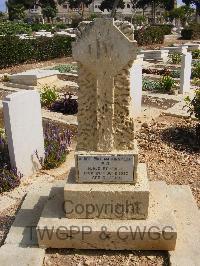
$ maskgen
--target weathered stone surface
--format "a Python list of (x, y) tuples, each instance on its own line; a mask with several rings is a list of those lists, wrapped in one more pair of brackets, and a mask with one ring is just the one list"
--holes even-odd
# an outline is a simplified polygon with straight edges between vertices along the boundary
[(136, 151), (116, 152), (105, 153), (83, 152), (77, 152), (75, 155), (77, 174), (77, 182), (84, 183), (136, 183), (137, 173), (136, 175), (138, 160), (138, 150), (134, 150)]
[(177, 226), (177, 239), (176, 250), (169, 252), (170, 258), (170, 265), (175, 266), (195, 266), (199, 265), (200, 259), (200, 229), (199, 225), (200, 219), (200, 212), (195, 201), (189, 186), (182, 186), (178, 185), (174, 186), (170, 185), (168, 188), (169, 194), (174, 212), (175, 221)]
[(49, 247), (56, 248), (96, 249), (125, 250), (172, 250), (175, 248), (176, 238), (176, 228), (171, 210), (167, 193), (167, 185), (163, 182), (153, 182), (150, 187), (150, 201), (149, 214), (147, 220), (127, 220), (91, 219), (69, 219), (64, 217), (65, 215), (63, 208), (63, 189), (54, 187), (50, 193), (50, 197), (43, 211), (42, 216), (38, 224), (37, 231), (39, 246), (45, 248)]
[(170, 54), (175, 53), (186, 53), (188, 48), (188, 46), (184, 45), (179, 45), (181, 46), (166, 47), (160, 49), (163, 50), (168, 50)]
[(64, 205), (66, 213), (66, 217), (70, 219), (98, 218), (99, 219), (143, 219), (147, 218), (148, 214), (149, 198), (149, 185), (146, 166), (145, 164), (138, 164), (138, 176), (137, 182), (135, 185), (125, 184), (82, 184), (72, 183), (71, 180), (75, 179), (75, 172), (71, 171), (69, 178), (70, 182), (67, 182), (64, 188), (64, 199), (65, 203)]
[[(78, 125), (78, 144), (77, 149), (83, 151), (99, 151), (106, 152), (116, 150), (132, 150), (134, 147), (134, 124), (130, 112), (130, 68), (133, 62), (136, 58), (136, 43), (130, 35), (130, 39), (125, 36), (125, 27), (122, 25), (118, 28), (112, 19), (96, 19), (95, 21), (87, 24), (82, 23), (79, 28), (81, 34), (78, 34), (81, 38), (76, 41), (73, 46), (73, 58), (79, 62), (79, 102)], [(124, 29), (123, 32), (119, 29)]]
[(4, 122), (7, 135), (9, 152), (11, 164), (13, 168), (17, 168), (18, 171), (25, 176), (29, 176), (39, 169), (41, 166), (38, 159), (36, 155), (36, 150), (39, 158), (44, 158), (44, 143), (41, 111), (40, 96), (37, 91), (21, 91), (9, 95), (5, 98), (3, 102)]
[(8, 244), (4, 245), (0, 248), (0, 265), (5, 266), (42, 266), (45, 254), (45, 250), (40, 248), (24, 248), (12, 245), (6, 245)]

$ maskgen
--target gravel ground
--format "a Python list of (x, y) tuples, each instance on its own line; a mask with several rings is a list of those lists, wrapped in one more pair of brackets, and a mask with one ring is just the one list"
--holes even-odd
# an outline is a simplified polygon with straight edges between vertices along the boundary
[(17, 203), (5, 211), (4, 212), (0, 212), (0, 246), (3, 245), (3, 244), (11, 226), (14, 221), (15, 217), (16, 214), (21, 204), (21, 200), (20, 199)]
[(169, 265), (167, 253), (165, 252), (151, 252), (147, 251), (143, 252), (137, 251), (136, 252), (132, 251), (118, 251), (86, 250), (77, 250), (59, 249), (61, 250), (48, 249), (45, 258), (43, 266), (58, 266), (56, 265), (62, 266), (66, 265), (71, 266), (114, 266), (118, 265), (129, 266), (148, 266), (152, 265), (161, 266), (165, 266)]
[(168, 116), (161, 116), (149, 124), (144, 123), (140, 131), (137, 136), (140, 148), (140, 162), (146, 162), (148, 166), (149, 178), (151, 180), (161, 180), (165, 181), (169, 184), (190, 185), (191, 189), (199, 207), (200, 207), (200, 147), (198, 143), (195, 131), (195, 127), (197, 123), (189, 119), (184, 119)]

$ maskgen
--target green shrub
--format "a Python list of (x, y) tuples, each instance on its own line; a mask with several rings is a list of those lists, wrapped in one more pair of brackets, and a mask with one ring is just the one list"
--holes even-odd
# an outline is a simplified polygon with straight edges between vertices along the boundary
[(193, 99), (190, 99), (190, 98), (188, 95), (185, 99), (186, 105), (188, 108), (188, 112), (189, 110), (190, 115), (195, 115), (196, 118), (200, 120), (200, 89), (199, 89), (195, 91), (195, 95)]
[(134, 32), (135, 38), (135, 39), (138, 43), (138, 45), (142, 46), (154, 44), (162, 44), (164, 40), (164, 35), (165, 35), (160, 27), (154, 26), (150, 26), (150, 27), (139, 29), (141, 30), (137, 30)]
[(180, 64), (181, 62), (182, 57), (180, 53), (175, 53), (177, 52), (170, 54), (169, 57), (169, 62), (173, 64)]
[(192, 58), (195, 59), (200, 59), (200, 50), (196, 50), (192, 51)]
[(5, 36), (0, 38), (0, 69), (11, 66), (26, 62), (40, 61), (49, 60), (55, 58), (71, 55), (71, 45), (73, 38), (64, 36), (55, 36), (52, 38), (45, 37), (41, 37), (36, 39), (29, 39), (21, 40), (17, 37), (13, 36)]
[(180, 78), (181, 72), (181, 70), (172, 70), (169, 75), (171, 76), (169, 77), (176, 78)]
[(44, 24), (38, 23), (33, 23), (32, 25), (31, 23), (31, 28), (33, 32), (36, 32), (41, 30), (52, 31), (52, 24), (46, 24), (48, 23)]
[(59, 96), (57, 92), (56, 91), (55, 86), (52, 88), (46, 85), (46, 86), (43, 87), (40, 93), (41, 105), (44, 107), (50, 107), (52, 103), (54, 103), (57, 99), (58, 101)]
[(77, 66), (69, 64), (64, 64), (66, 65), (59, 65), (52, 68), (50, 69), (55, 70), (57, 70), (61, 73), (65, 73), (75, 71), (77, 70)]
[(187, 40), (196, 40), (200, 39), (200, 25), (198, 24), (192, 24), (184, 28), (181, 32), (182, 39)]
[(175, 84), (175, 82), (172, 77), (168, 76), (164, 76), (160, 81), (160, 90), (164, 92), (172, 92), (173, 88)]
[(159, 81), (155, 81), (144, 78), (143, 81), (143, 90), (159, 92), (167, 93), (171, 93), (173, 90), (173, 89), (175, 82), (170, 76), (163, 76)]
[(193, 68), (192, 71), (192, 78), (195, 78), (200, 79), (200, 62), (196, 62), (198, 63), (195, 63)]
[(158, 91), (160, 86), (159, 82), (147, 79), (148, 78), (143, 78), (143, 90), (146, 91)]
[(21, 23), (23, 22), (18, 23), (7, 21), (9, 22), (1, 22), (0, 25), (0, 35), (8, 35), (25, 34), (31, 34), (32, 31), (30, 25), (29, 25), (26, 23)]
[(163, 24), (159, 25), (154, 25), (152, 26), (157, 27), (161, 29), (164, 35), (170, 35), (172, 31), (172, 29), (174, 26), (170, 24), (171, 25), (166, 24), (162, 25)]

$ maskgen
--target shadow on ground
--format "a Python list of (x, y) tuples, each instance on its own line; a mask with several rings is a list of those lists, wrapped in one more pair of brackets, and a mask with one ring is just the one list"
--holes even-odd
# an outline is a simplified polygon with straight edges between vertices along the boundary
[(181, 151), (185, 151), (189, 153), (199, 153), (200, 151), (200, 125), (192, 127), (181, 126), (179, 127), (171, 127), (164, 130), (161, 134), (161, 139), (166, 143), (171, 146), (175, 149)]

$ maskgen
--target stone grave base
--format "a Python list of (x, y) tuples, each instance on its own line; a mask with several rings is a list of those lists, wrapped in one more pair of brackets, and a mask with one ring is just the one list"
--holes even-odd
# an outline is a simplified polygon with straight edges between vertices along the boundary
[[(64, 197), (64, 188), (54, 187), (51, 190), (49, 198), (44, 208), (36, 230), (37, 230), (38, 243), (41, 248), (64, 248), (87, 249), (123, 250), (174, 250), (176, 245), (177, 233), (176, 225), (174, 220), (173, 211), (171, 206), (166, 183), (164, 182), (157, 182), (150, 188), (149, 209), (147, 219), (143, 219), (137, 220), (133, 219), (121, 220), (116, 217), (115, 219), (74, 219), (66, 218), (65, 207), (65, 202), (67, 198), (67, 189), (69, 189), (68, 185), (65, 186), (65, 200)], [(84, 209), (85, 203), (85, 194), (91, 193), (83, 186), (82, 208)], [(114, 203), (118, 203), (117, 199), (113, 198)], [(79, 184), (79, 191), (82, 187), (82, 184)], [(126, 189), (127, 184), (124, 184), (124, 189)], [(79, 211), (82, 211), (79, 205)], [(133, 198), (135, 194), (133, 190)]]
[(135, 185), (131, 184), (80, 184), (76, 183), (75, 178), (75, 168), (71, 168), (66, 184), (64, 188), (64, 200), (65, 204), (64, 206), (66, 213), (66, 217), (71, 218), (79, 219), (80, 218), (86, 219), (90, 218), (107, 219), (146, 219), (148, 215), (149, 197), (149, 183), (147, 173), (147, 169), (145, 164), (138, 164), (137, 170), (137, 182)]

